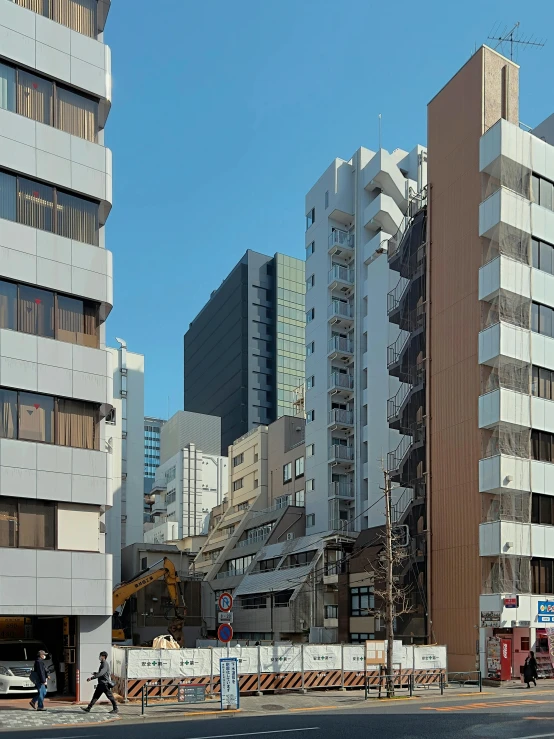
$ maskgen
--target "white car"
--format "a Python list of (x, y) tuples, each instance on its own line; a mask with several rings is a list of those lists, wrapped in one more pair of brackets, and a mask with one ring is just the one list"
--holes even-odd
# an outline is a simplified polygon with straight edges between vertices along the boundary
[[(0, 695), (35, 694), (37, 689), (30, 679), (30, 674), (33, 670), (34, 662), (39, 651), (44, 650), (48, 655), (48, 650), (43, 643), (33, 640), (8, 640), (0, 642)], [(48, 676), (48, 694), (56, 693), (57, 689), (57, 678), (55, 668), (50, 655), (44, 661)]]

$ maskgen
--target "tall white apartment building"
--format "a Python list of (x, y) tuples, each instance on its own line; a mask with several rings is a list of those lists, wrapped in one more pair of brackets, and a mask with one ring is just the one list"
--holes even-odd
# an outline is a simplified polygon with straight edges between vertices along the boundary
[(109, 111), (111, 93), (110, 50), (103, 42), (103, 31), (110, 0), (0, 0), (0, 406), (0, 616), (30, 619), (33, 638), (44, 641), (57, 662), (65, 661), (68, 689), (83, 700), (91, 694), (94, 685), (78, 679), (78, 673), (92, 670), (100, 651), (111, 645), (112, 585), (112, 560), (105, 550), (104, 513), (112, 504), (112, 458), (106, 446), (105, 418), (111, 410), (113, 393), (112, 358), (106, 347), (104, 323), (112, 307), (112, 255), (105, 247), (104, 226), (112, 204), (112, 153), (105, 147), (103, 131)]
[(349, 161), (335, 159), (306, 196), (306, 398), (306, 510), (307, 534), (335, 530), (355, 532), (380, 522), (383, 511), (377, 506), (370, 513), (366, 509), (382, 495), (383, 467), (390, 449), (395, 449), (400, 440), (398, 432), (389, 430), (387, 422), (387, 399), (397, 393), (399, 382), (391, 387), (387, 370), (387, 348), (397, 337), (391, 336), (387, 316), (387, 294), (390, 290), (387, 257), (388, 242), (403, 224), (410, 197), (426, 184), (426, 149), (418, 145), (410, 153), (397, 149), (390, 153), (382, 148), (377, 153), (361, 147)]

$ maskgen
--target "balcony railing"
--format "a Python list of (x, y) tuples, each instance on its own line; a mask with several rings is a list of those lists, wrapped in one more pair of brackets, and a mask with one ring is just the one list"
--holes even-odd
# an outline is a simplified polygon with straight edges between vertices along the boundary
[(352, 249), (354, 245), (353, 240), (353, 234), (338, 229), (334, 229), (329, 236), (329, 248), (338, 247)]
[(334, 352), (343, 353), (353, 354), (353, 342), (346, 338), (338, 336), (334, 336), (329, 340), (328, 345), (328, 353)]
[(232, 571), (226, 571), (217, 573), (216, 579), (220, 579), (242, 575), (246, 573), (249, 567), (248, 565), (247, 567), (243, 568), (236, 569)]
[(253, 518), (275, 511), (285, 508), (290, 505), (294, 504), (292, 495), (284, 496), (277, 500), (275, 504), (271, 506), (261, 510), (252, 512), (251, 518)]
[(331, 482), (329, 485), (329, 497), (354, 498), (354, 485), (350, 483)]
[(410, 391), (413, 387), (411, 383), (402, 383), (396, 394), (387, 400), (387, 421), (394, 417), (398, 414), (399, 410)]
[(402, 332), (392, 344), (387, 347), (387, 367), (389, 367), (398, 361), (403, 350), (410, 338), (410, 332)]
[(354, 281), (354, 270), (340, 265), (333, 265), (332, 269), (329, 271), (328, 278), (328, 285), (335, 281), (339, 281), (347, 284), (352, 285)]
[(328, 306), (328, 318), (334, 317), (345, 318), (349, 319), (353, 318), (353, 313), (352, 308), (349, 303), (345, 303), (341, 301), (335, 300)]
[(239, 541), (236, 546), (239, 548), (246, 547), (252, 544), (263, 542), (268, 537), (270, 532), (263, 532), (265, 533), (260, 533), (252, 535), (243, 540)]
[(338, 372), (334, 372), (330, 374), (329, 383), (329, 388), (336, 387), (352, 390), (354, 386), (354, 378), (352, 375)]
[(347, 445), (340, 445), (336, 444), (330, 446), (329, 452), (330, 458), (339, 459), (348, 461), (354, 459), (354, 447)]
[(402, 299), (410, 284), (410, 280), (401, 277), (396, 286), (387, 295), (387, 311), (388, 315), (398, 307)]
[(329, 413), (329, 423), (334, 424), (353, 425), (354, 421), (354, 415), (352, 411), (348, 411), (340, 409), (332, 409)]

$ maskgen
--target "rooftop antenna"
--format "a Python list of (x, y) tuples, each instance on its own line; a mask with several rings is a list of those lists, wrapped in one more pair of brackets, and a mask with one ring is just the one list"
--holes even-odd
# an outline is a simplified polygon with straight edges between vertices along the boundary
[(537, 39), (533, 36), (524, 37), (518, 35), (518, 30), (521, 23), (518, 21), (509, 31), (506, 26), (500, 33), (500, 24), (496, 25), (488, 39), (497, 42), (495, 50), (507, 43), (510, 45), (510, 61), (514, 59), (514, 44), (516, 49), (522, 47), (535, 47), (540, 48), (544, 47), (546, 43), (546, 39), (542, 40)]

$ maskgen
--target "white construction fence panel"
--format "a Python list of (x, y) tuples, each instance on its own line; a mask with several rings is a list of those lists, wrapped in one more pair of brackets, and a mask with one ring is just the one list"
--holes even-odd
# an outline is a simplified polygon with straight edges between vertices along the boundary
[[(220, 659), (228, 657), (232, 657), (237, 658), (238, 664), (238, 674), (257, 674), (258, 670), (258, 651), (257, 647), (231, 647), (227, 653), (227, 648), (214, 648), (211, 650), (213, 654), (213, 675), (220, 675)], [(208, 669), (208, 672), (203, 674), (211, 674)]]
[(365, 659), (364, 655), (365, 645), (344, 645), (343, 650), (343, 654), (344, 670), (354, 672), (364, 672), (364, 663)]
[(280, 646), (260, 647), (260, 673), (302, 672), (301, 646)]
[(119, 647), (114, 646), (112, 649), (111, 670), (113, 675), (120, 678), (125, 676), (125, 650)]
[(304, 666), (304, 671), (331, 670), (341, 670), (341, 645), (326, 645), (326, 644), (312, 645), (308, 644), (304, 646), (304, 656), (303, 660)]
[(413, 646), (414, 664), (414, 669), (418, 670), (447, 669), (447, 653), (446, 646), (435, 645), (437, 646)]

